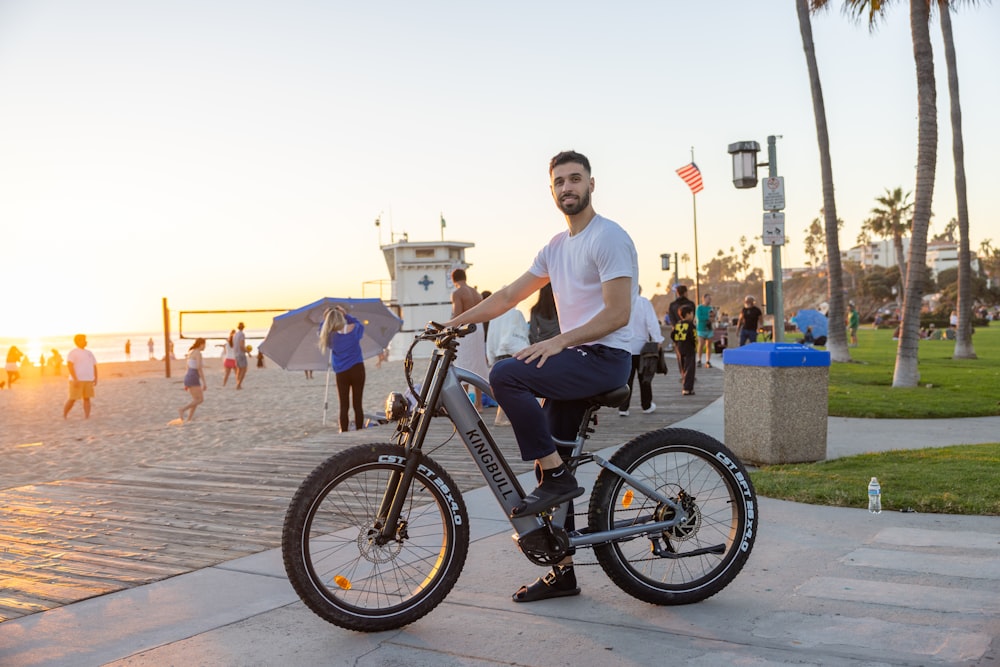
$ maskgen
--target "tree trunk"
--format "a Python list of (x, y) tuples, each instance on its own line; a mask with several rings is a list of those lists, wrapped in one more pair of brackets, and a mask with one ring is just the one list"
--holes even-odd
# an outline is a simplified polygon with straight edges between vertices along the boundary
[(950, 102), (954, 167), (959, 239), (958, 296), (957, 306), (958, 318), (956, 341), (953, 358), (958, 359), (973, 359), (977, 358), (972, 342), (972, 331), (971, 320), (973, 307), (971, 289), (971, 256), (969, 238), (969, 227), (968, 210), (964, 164), (964, 145), (961, 121), (961, 110), (956, 56), (948, 0), (938, 0), (948, 79)]
[(903, 309), (903, 318), (893, 378), (892, 387), (916, 387), (919, 381), (918, 358), (919, 328), (919, 316), (922, 304), (926, 258), (927, 238), (931, 212), (936, 165), (937, 137), (935, 78), (929, 28), (929, 3), (925, 0), (910, 0), (910, 19), (918, 93), (918, 128), (917, 167), (913, 222)]
[(893, 232), (893, 243), (896, 262), (900, 272), (900, 286), (904, 291), (907, 283), (907, 264), (903, 247), (901, 227), (900, 228), (898, 219)]
[[(828, 277), (829, 322), (843, 322), (845, 317), (843, 279), (837, 219), (828, 131), (823, 97), (810, 22), (808, 0), (795, 0), (811, 88), (821, 165), (823, 200)], [(851, 360), (845, 326), (828, 327), (827, 347), (833, 362), (846, 362)]]

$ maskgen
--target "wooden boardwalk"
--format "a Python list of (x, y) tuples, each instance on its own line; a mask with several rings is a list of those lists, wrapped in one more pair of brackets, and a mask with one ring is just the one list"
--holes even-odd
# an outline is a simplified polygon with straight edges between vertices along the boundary
[[(281, 525), (288, 502), (301, 481), (319, 463), (333, 453), (356, 444), (389, 440), (389, 428), (339, 434), (330, 430), (302, 438), (253, 447), (238, 453), (161, 462), (95, 475), (9, 489), (0, 494), (0, 622), (123, 589), (135, 587), (280, 546)], [(696, 397), (681, 397), (676, 372), (654, 379), (655, 414), (642, 414), (635, 396), (629, 418), (620, 418), (614, 410), (604, 409), (599, 414), (600, 424), (587, 449), (596, 450), (625, 441), (644, 432), (670, 425), (697, 412), (722, 395), (723, 370), (699, 372)], [(482, 486), (482, 478), (457, 435), (439, 449), (434, 449), (453, 435), (451, 424), (441, 418), (433, 428), (424, 449), (450, 472), (461, 489), (468, 490)], [(520, 461), (510, 427), (491, 428), (516, 472), (529, 470), (531, 465)], [(488, 411), (485, 421), (491, 426), (493, 411)]]

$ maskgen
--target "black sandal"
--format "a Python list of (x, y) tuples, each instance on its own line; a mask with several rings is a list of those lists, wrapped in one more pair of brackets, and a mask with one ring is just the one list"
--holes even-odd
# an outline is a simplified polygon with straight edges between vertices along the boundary
[(519, 603), (579, 595), (581, 590), (576, 584), (575, 574), (571, 566), (554, 566), (552, 570), (543, 577), (536, 579), (533, 583), (520, 587), (512, 596), (512, 600)]

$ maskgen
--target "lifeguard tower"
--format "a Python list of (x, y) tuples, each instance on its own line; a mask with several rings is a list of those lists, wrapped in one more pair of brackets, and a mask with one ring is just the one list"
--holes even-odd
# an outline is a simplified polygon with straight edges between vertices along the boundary
[[(403, 329), (393, 337), (390, 349), (390, 359), (402, 359), (415, 336), (430, 321), (442, 322), (451, 318), (451, 294), (454, 289), (450, 274), (454, 268), (466, 268), (470, 266), (465, 260), (465, 249), (474, 247), (475, 243), (452, 241), (414, 242), (403, 241), (381, 246), (391, 279), (391, 297), (387, 304), (403, 321)], [(430, 347), (421, 345), (414, 349), (414, 356), (428, 357), (431, 351)]]

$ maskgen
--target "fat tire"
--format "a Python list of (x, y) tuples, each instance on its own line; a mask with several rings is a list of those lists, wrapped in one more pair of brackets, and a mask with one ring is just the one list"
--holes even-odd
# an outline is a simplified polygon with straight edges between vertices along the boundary
[(333, 624), (356, 631), (375, 632), (399, 628), (417, 620), (435, 608), (449, 593), (463, 569), (469, 546), (469, 516), (459, 490), (448, 474), (433, 460), (425, 456), (413, 479), (400, 519), (406, 522), (403, 538), (378, 547), (368, 538), (389, 475), (405, 468), (405, 452), (400, 446), (385, 443), (356, 446), (334, 455), (319, 465), (299, 486), (285, 514), (282, 536), (282, 553), (287, 576), (301, 599), (314, 613)]
[[(633, 597), (656, 605), (679, 605), (699, 602), (719, 592), (733, 580), (747, 561), (753, 545), (759, 518), (755, 493), (748, 473), (738, 458), (716, 439), (694, 430), (666, 428), (641, 435), (623, 446), (609, 459), (612, 464), (637, 477), (668, 497), (676, 499), (680, 490), (693, 496), (698, 507), (697, 520), (679, 541), (674, 535), (659, 533), (595, 546), (595, 555), (605, 572), (616, 585)], [(608, 530), (615, 524), (622, 525), (643, 516), (648, 520), (656, 502), (636, 491), (629, 492), (627, 481), (607, 470), (601, 470), (591, 494), (588, 517), (592, 532)], [(681, 557), (672, 559), (657, 556), (649, 549), (653, 538), (675, 550)], [(725, 548), (721, 554), (682, 555), (696, 550), (721, 545)]]

